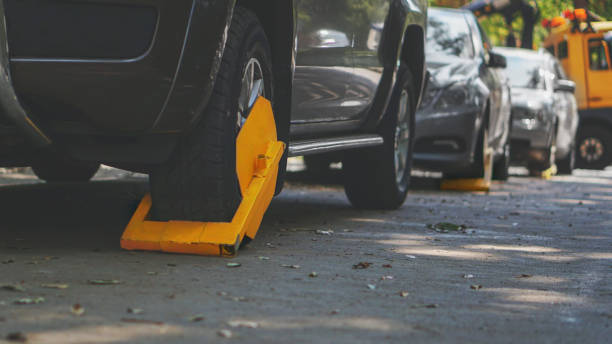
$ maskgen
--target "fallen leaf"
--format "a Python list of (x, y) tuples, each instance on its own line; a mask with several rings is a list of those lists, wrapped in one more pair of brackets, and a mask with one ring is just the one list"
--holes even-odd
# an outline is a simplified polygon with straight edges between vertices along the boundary
[(69, 288), (69, 286), (68, 284), (64, 284), (48, 283), (49, 284), (45, 283), (41, 284), (42, 285), (40, 286), (44, 288), (55, 289), (65, 289)]
[(413, 255), (405, 255), (406, 258), (411, 259), (416, 259), (417, 257)]
[(403, 298), (405, 298), (409, 296), (409, 292), (405, 291), (402, 291), (398, 294)]
[(388, 275), (387, 276), (383, 276), (382, 275), (381, 280), (393, 280), (394, 278), (394, 276)]
[(482, 285), (471, 285), (470, 288), (474, 290), (479, 290), (483, 288)]
[(447, 222), (441, 222), (434, 225), (428, 225), (428, 228), (440, 231), (465, 231), (467, 228), (467, 226), (463, 224), (459, 225), (453, 223)]
[(189, 321), (194, 322), (200, 322), (205, 320), (205, 317), (202, 315), (198, 315), (200, 314), (193, 316), (189, 318)]
[(165, 324), (164, 323), (160, 321), (155, 321), (142, 319), (126, 318), (122, 318), (121, 321), (123, 322), (130, 323), (147, 324), (160, 326)]
[(340, 310), (339, 309), (335, 309), (331, 311), (330, 314), (332, 315), (336, 315), (340, 313)]
[(417, 304), (419, 305), (414, 305), (410, 307), (413, 308), (428, 308), (430, 309), (437, 308), (440, 306), (437, 304)]
[(367, 262), (360, 262), (357, 264), (353, 265), (353, 269), (365, 269), (369, 268), (372, 264), (373, 263)]
[(367, 284), (367, 286), (370, 290), (374, 290), (376, 289), (376, 285), (371, 284)]
[(75, 304), (71, 307), (71, 311), (74, 315), (79, 316), (83, 315), (86, 309), (79, 304)]
[(318, 277), (318, 273), (313, 271), (313, 273), (312, 271), (309, 275), (309, 277), (314, 278)]
[(217, 335), (223, 338), (231, 338), (233, 335), (231, 331), (226, 329), (222, 330), (219, 330), (217, 333)]
[(247, 321), (230, 321), (227, 323), (230, 327), (237, 328), (239, 327), (244, 328), (250, 328), (254, 329), (259, 327), (259, 325), (257, 322)]
[(517, 278), (530, 278), (533, 276), (529, 274), (521, 274), (517, 276), (514, 277)]
[(332, 230), (316, 230), (315, 233), (319, 235), (325, 235), (330, 236), (335, 232)]
[(14, 333), (10, 333), (6, 336), (6, 340), (10, 342), (26, 342), (27, 340), (27, 339), (26, 335), (21, 332), (12, 332)]
[(144, 310), (139, 308), (127, 308), (127, 313), (131, 314), (135, 314), (136, 315), (144, 313)]
[(270, 258), (265, 256), (259, 256), (258, 259), (261, 260), (270, 260)]
[(231, 262), (226, 264), (226, 266), (229, 268), (234, 268), (241, 267), (241, 263), (233, 262)]
[(470, 274), (464, 274), (463, 277), (465, 279), (470, 279), (474, 278), (474, 275)]
[(121, 284), (121, 281), (112, 279), (110, 280), (88, 280), (88, 284), (93, 285), (116, 285)]
[(299, 265), (294, 265), (282, 264), (281, 267), (293, 269), (300, 269), (301, 266)]
[(382, 267), (385, 268), (392, 268), (392, 265), (390, 264), (383, 264)]
[(40, 297), (36, 298), (23, 298), (15, 300), (13, 303), (17, 305), (24, 305), (39, 304), (45, 302), (45, 300), (43, 297)]
[(4, 285), (0, 285), (0, 289), (7, 290), (7, 291), (22, 292), (26, 291), (26, 289), (22, 286), (18, 284), (2, 284)]

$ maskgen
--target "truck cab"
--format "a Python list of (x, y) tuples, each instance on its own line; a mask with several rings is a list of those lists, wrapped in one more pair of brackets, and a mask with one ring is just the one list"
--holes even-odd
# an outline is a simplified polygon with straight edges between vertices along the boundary
[(578, 105), (580, 117), (580, 125), (577, 135), (576, 146), (577, 154), (576, 158), (577, 168), (602, 169), (612, 163), (612, 92), (610, 92), (610, 83), (612, 83), (612, 21), (604, 22), (580, 23), (567, 21), (556, 17), (550, 30), (550, 34), (543, 44), (544, 48), (557, 57), (571, 80), (576, 83), (576, 98)]

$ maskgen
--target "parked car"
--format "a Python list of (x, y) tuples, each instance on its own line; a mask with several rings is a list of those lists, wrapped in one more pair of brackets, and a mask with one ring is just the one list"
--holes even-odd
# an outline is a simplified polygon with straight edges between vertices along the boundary
[(562, 67), (556, 58), (544, 50), (538, 51), (514, 48), (496, 48), (496, 52), (504, 55), (508, 62), (508, 73), (512, 86), (512, 112), (513, 124), (511, 136), (513, 160), (522, 163), (526, 163), (531, 172), (538, 173), (547, 169), (556, 163), (560, 174), (571, 174), (573, 169), (576, 155), (576, 134), (579, 120), (576, 100), (574, 95), (575, 83), (567, 79)]
[(431, 75), (427, 91), (416, 117), (415, 167), (443, 172), (447, 177), (456, 177), (479, 178), (484, 176), (486, 151), (492, 148), (494, 157), (494, 178), (503, 180), (507, 179), (510, 160), (509, 130), (510, 126), (510, 89), (503, 71), (506, 65), (505, 58), (491, 50), (492, 45), (473, 14), (466, 10), (430, 8), (429, 12), (426, 51), (427, 67)]
[[(396, 208), (405, 200), (410, 174), (414, 115), (424, 83), (424, 42), (427, 0), (384, 0), (358, 1), (300, 0), (294, 1), (210, 0), (33, 1), (6, 0), (0, 8), (0, 101), (4, 113), (0, 122), (0, 166), (32, 165), (36, 174), (47, 181), (89, 180), (101, 163), (150, 174), (154, 218), (162, 220), (228, 221), (242, 198), (236, 175), (236, 136), (258, 94), (272, 100), (279, 138), (289, 144), (287, 156), (312, 154), (352, 149), (345, 159), (346, 193), (355, 207)], [(287, 158), (281, 165), (280, 184)]]

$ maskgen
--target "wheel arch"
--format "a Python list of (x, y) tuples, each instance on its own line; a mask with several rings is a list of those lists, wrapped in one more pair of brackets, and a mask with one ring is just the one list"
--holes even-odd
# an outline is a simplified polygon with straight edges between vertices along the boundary
[(289, 134), (289, 126), (290, 120), (293, 74), (295, 62), (294, 55), (295, 29), (295, 8), (292, 1), (274, 0), (272, 6), (266, 1), (266, 6), (262, 6), (261, 2), (257, 0), (237, 0), (235, 6), (240, 6), (248, 9), (252, 11), (256, 14), (260, 21), (268, 38), (272, 54), (272, 59), (274, 79), (274, 111), (278, 136), (281, 141), (287, 141)]

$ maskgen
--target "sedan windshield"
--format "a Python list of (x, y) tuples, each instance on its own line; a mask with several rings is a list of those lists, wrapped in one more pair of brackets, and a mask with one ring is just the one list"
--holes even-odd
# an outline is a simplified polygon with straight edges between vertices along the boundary
[(535, 89), (545, 89), (544, 79), (541, 73), (542, 63), (540, 59), (509, 55), (506, 55), (507, 61), (507, 73), (512, 87)]
[(465, 58), (469, 58), (473, 57), (473, 50), (471, 38), (471, 32), (465, 17), (462, 12), (457, 12), (434, 10), (430, 10), (429, 13), (426, 50), (427, 55), (440, 55), (455, 56)]

